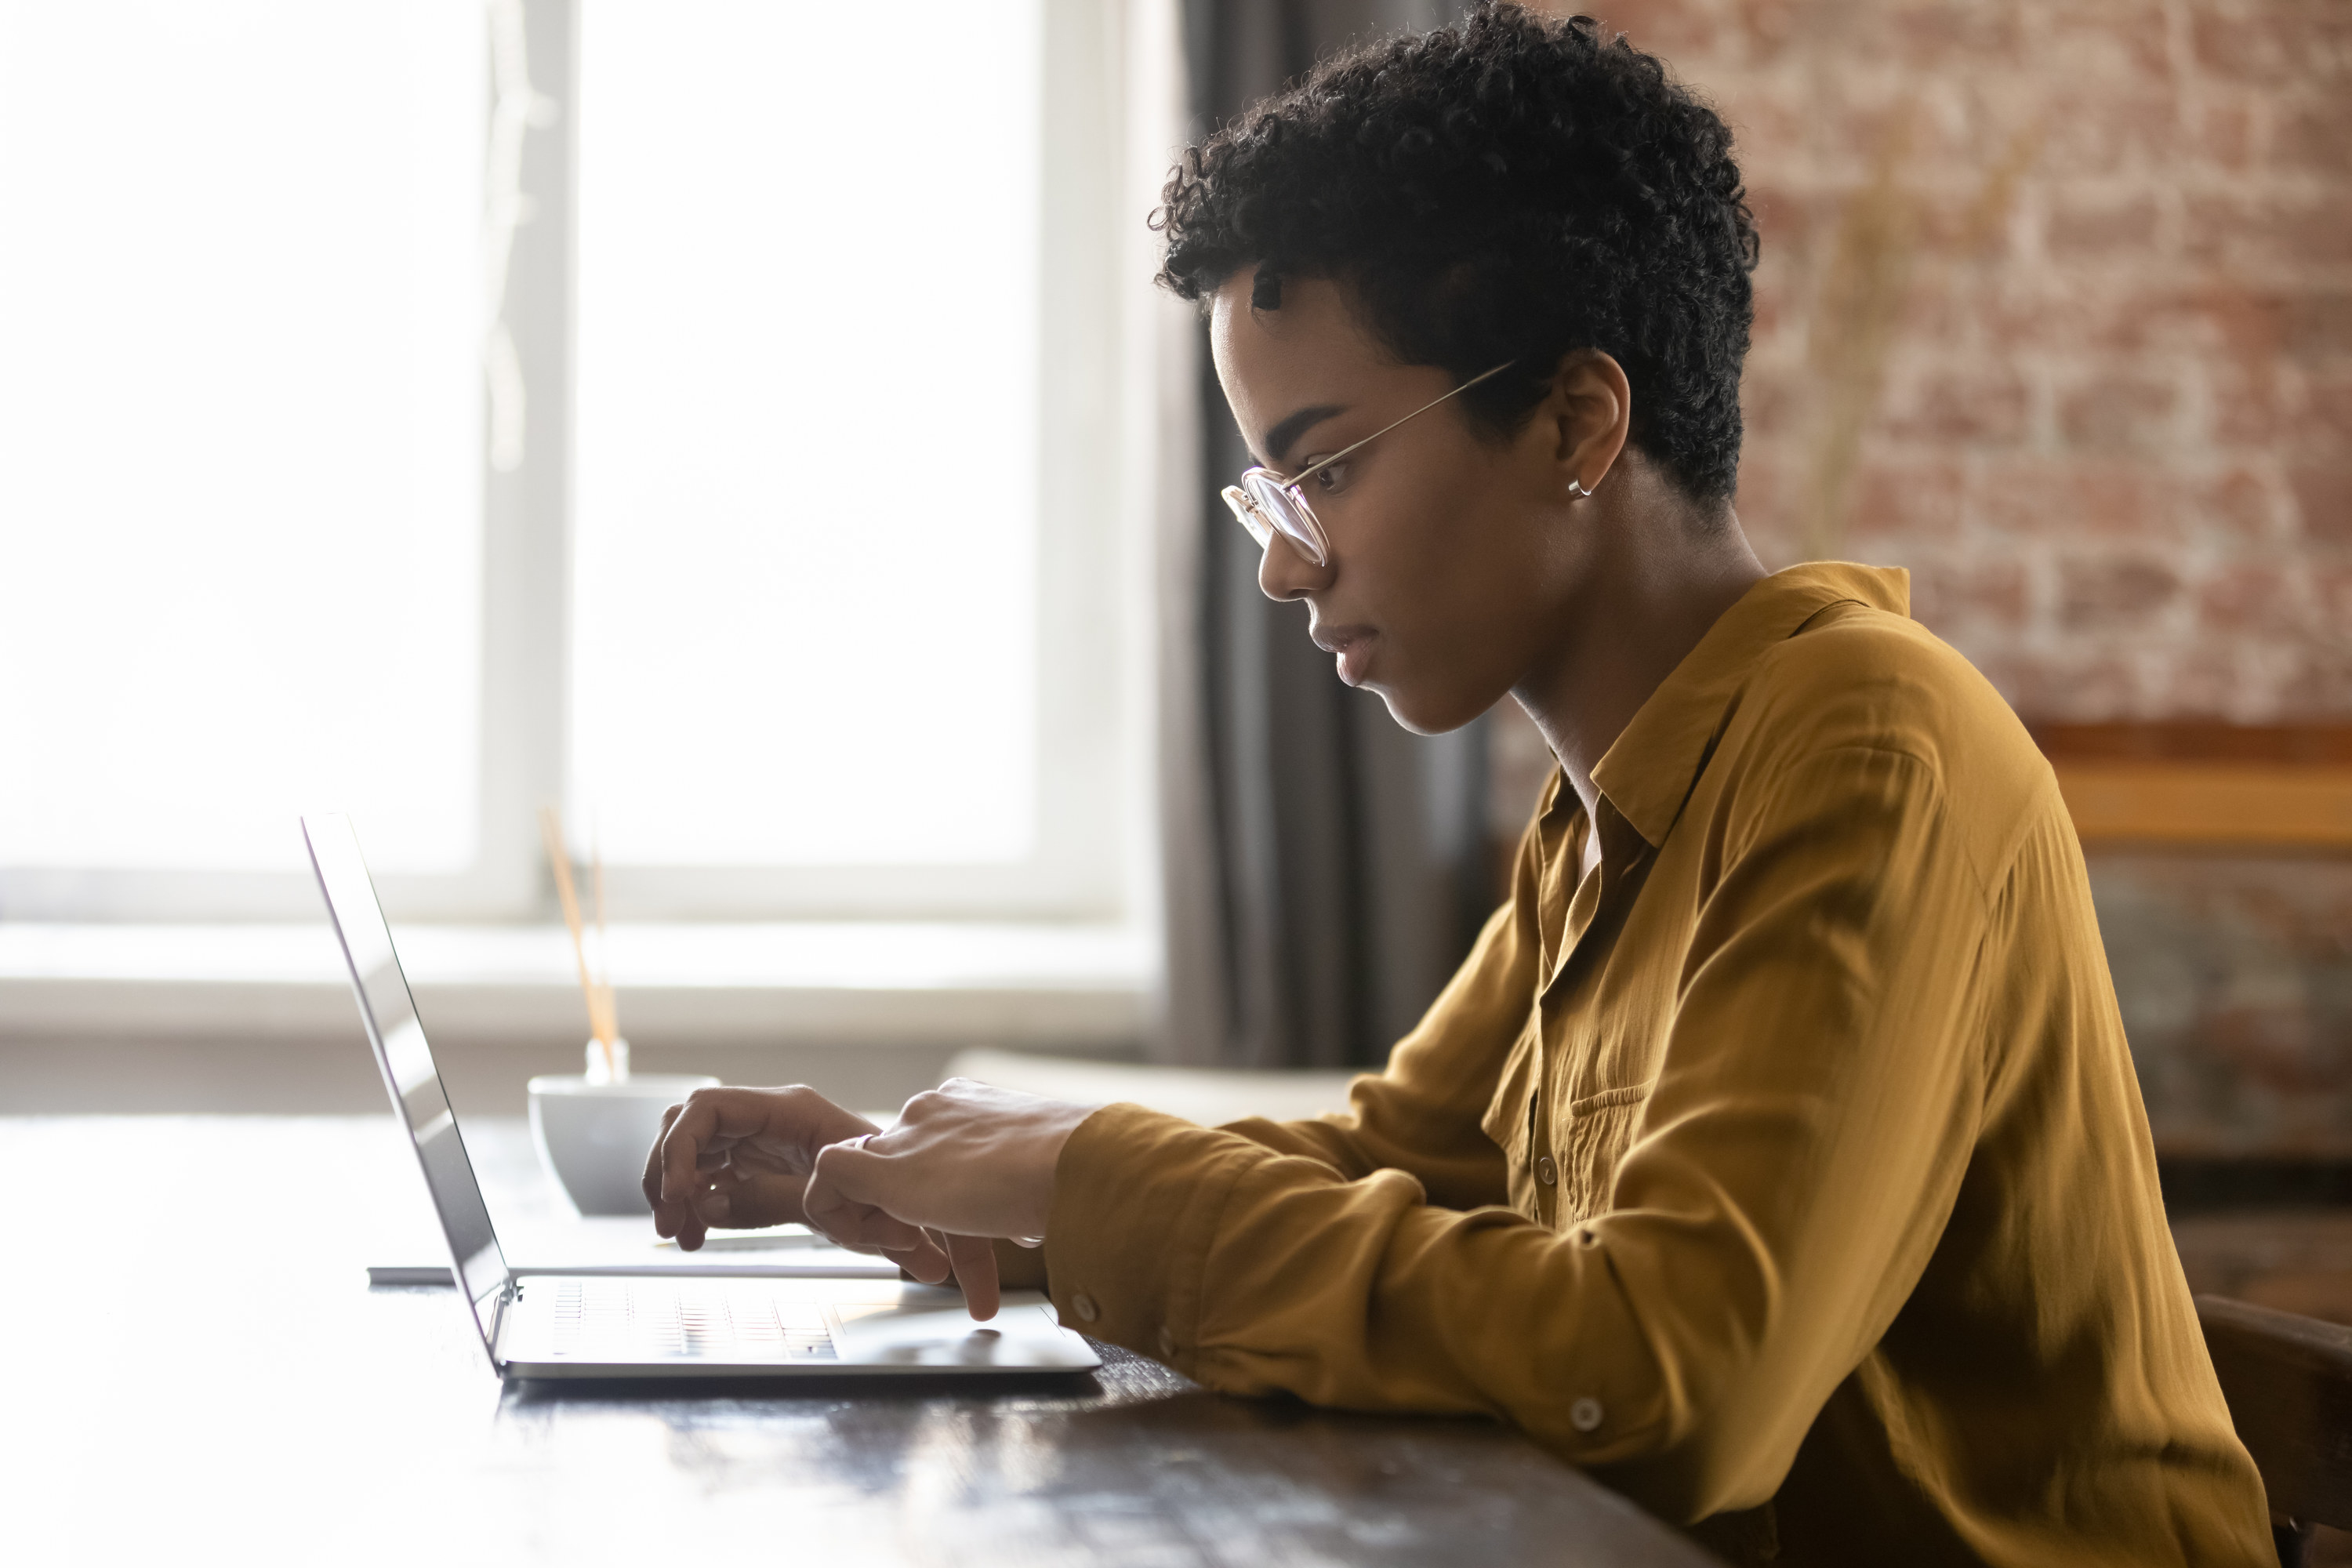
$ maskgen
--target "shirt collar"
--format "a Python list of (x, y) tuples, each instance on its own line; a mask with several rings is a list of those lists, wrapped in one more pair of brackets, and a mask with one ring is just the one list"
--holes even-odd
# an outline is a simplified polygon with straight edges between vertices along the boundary
[(1722, 616), (1645, 701), (1593, 770), (1594, 784), (1652, 847), (1661, 846), (1688, 797), (1727, 708), (1762, 654), (1832, 605), (1850, 601), (1906, 617), (1909, 612), (1908, 573), (1899, 568), (1874, 568), (1842, 563), (1809, 563), (1769, 575), (1755, 584)]

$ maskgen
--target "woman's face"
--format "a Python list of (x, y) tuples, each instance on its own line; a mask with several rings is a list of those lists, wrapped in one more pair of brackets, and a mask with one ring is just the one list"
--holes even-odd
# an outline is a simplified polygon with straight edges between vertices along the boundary
[[(1593, 531), (1563, 489), (1577, 436), (1548, 405), (1517, 435), (1500, 440), (1475, 433), (1457, 399), (1430, 409), (1307, 482), (1305, 492), (1329, 542), (1329, 561), (1317, 567), (1277, 533), (1261, 563), (1260, 585), (1271, 598), (1307, 600), (1314, 641), (1335, 655), (1341, 679), (1379, 691), (1400, 723), (1423, 733), (1444, 732), (1474, 720), (1507, 694), (1561, 637), (1592, 567)], [(1251, 308), (1252, 272), (1244, 268), (1218, 290), (1212, 306), (1212, 347), (1222, 384), (1255, 459), (1281, 474), (1295, 474), (1448, 392), (1456, 380), (1442, 368), (1394, 363), (1358, 324), (1339, 285), (1318, 279), (1286, 279), (1279, 310)]]

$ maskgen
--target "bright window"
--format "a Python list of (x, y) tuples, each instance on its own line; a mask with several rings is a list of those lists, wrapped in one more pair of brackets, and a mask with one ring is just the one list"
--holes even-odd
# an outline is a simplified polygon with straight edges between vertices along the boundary
[(757, 0), (588, 0), (583, 10), (570, 794), (614, 863), (692, 866), (1019, 862), (1036, 838), (1037, 259), (1040, 212), (1040, 0), (935, 0), (895, 11), (887, 67), (843, 68), (874, 58), (875, 16), (857, 7)]
[(1050, 0), (912, 0), (887, 12), (814, 0), (0, 0), (0, 920), (311, 920), (318, 910), (293, 820), (304, 809), (352, 813), (395, 919), (544, 919), (550, 910), (531, 808), (559, 800), (611, 865), (614, 919), (1123, 919), (1142, 814), (1131, 491), (1121, 489), (1123, 309), (1145, 284), (1122, 174), (1121, 7)]
[(481, 531), (478, 261), (486, 54), (478, 1), (112, 0), (101, 6), (5, 0), (0, 13), (0, 867), (277, 868), (289, 864), (291, 816), (305, 805), (340, 798), (371, 823), (373, 854), (393, 871), (457, 872), (476, 858)]

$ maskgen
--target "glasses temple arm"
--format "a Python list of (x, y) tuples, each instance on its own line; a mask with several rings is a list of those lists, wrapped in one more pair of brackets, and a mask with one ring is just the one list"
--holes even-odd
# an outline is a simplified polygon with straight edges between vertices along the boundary
[(1509, 368), (1516, 361), (1497, 365), (1450, 389), (1436, 398), (1336, 453), (1311, 465), (1288, 479), (1281, 481), (1283, 489), (1293, 489), (1321, 469), (1342, 459), (1395, 428), (1444, 402)]

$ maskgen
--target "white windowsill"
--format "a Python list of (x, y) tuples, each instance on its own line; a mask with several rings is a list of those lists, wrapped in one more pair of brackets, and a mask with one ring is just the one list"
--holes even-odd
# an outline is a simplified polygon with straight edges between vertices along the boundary
[[(800, 1043), (1125, 1045), (1141, 1038), (1157, 980), (1157, 952), (1149, 933), (1132, 927), (1004, 923), (782, 922), (614, 926), (611, 959), (625, 1032), (641, 1040)], [(340, 952), (325, 925), (181, 925), (0, 924), (0, 1037), (58, 1039), (102, 1036), (343, 1037), (358, 1025)], [(585, 1032), (571, 942), (562, 928), (403, 925), (394, 931), (421, 1015), (435, 1033), (514, 1040)]]

